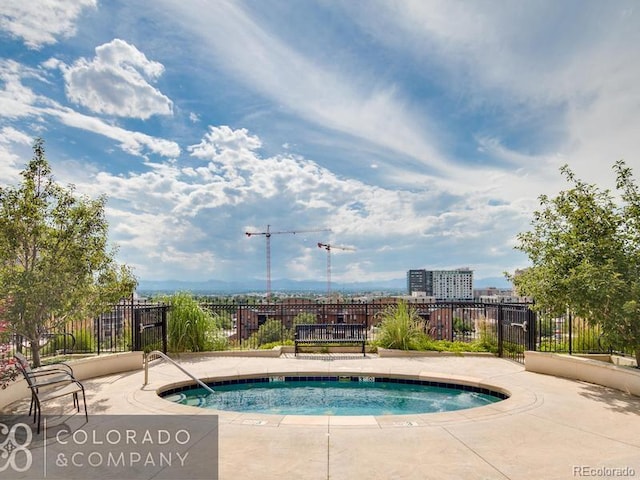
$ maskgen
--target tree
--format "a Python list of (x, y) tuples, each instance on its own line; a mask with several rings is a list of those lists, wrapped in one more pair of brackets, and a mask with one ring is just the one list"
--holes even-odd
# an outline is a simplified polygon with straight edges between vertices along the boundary
[(7, 321), (8, 329), (26, 339), (32, 351), (34, 365), (39, 367), (41, 343), (47, 331), (59, 329), (69, 321), (95, 316), (108, 310), (109, 306), (132, 292), (137, 282), (128, 268), (115, 262), (115, 249), (109, 249), (107, 241), (108, 227), (104, 213), (106, 198), (91, 199), (76, 194), (73, 186), (63, 187), (54, 182), (49, 164), (45, 157), (43, 139), (36, 139), (33, 146), (34, 156), (21, 174), (23, 179), (19, 187), (0, 187), (0, 307), (0, 320)]
[(534, 297), (536, 309), (558, 317), (568, 311), (601, 327), (603, 334), (612, 346), (633, 350), (640, 366), (640, 212), (640, 196), (630, 171), (620, 160), (613, 166), (617, 176), (618, 197), (614, 197), (611, 192), (579, 180), (566, 165), (560, 170), (571, 187), (554, 198), (540, 197), (541, 209), (535, 212), (532, 222), (532, 230), (519, 235), (516, 248), (526, 253), (533, 265), (511, 278), (520, 294)]

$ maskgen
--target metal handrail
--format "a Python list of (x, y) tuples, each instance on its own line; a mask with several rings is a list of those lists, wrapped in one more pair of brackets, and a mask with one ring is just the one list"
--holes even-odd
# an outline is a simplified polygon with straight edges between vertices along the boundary
[(199, 384), (203, 388), (211, 393), (215, 393), (216, 392), (198, 378), (197, 378), (182, 367), (169, 357), (162, 352), (157, 350), (154, 350), (145, 355), (145, 372), (144, 385), (148, 385), (148, 371), (149, 361), (151, 356), (156, 356), (168, 361), (189, 377)]

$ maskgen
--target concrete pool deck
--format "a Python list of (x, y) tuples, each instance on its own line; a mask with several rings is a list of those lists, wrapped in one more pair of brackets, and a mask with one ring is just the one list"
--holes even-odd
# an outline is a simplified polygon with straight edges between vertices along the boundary
[[(493, 385), (512, 393), (510, 399), (479, 408), (443, 413), (404, 416), (314, 417), (218, 412), (173, 404), (158, 397), (155, 392), (165, 385), (180, 382), (189, 383), (188, 377), (167, 362), (154, 362), (149, 370), (149, 385), (143, 386), (144, 372), (140, 371), (106, 376), (84, 381), (90, 414), (219, 414), (219, 473), (221, 479), (473, 479), (532, 479), (621, 478), (615, 472), (627, 472), (626, 478), (640, 478), (640, 398), (600, 386), (525, 371), (524, 366), (508, 360), (490, 357), (434, 357), (388, 358), (343, 354), (321, 355), (304, 354), (299, 356), (285, 355), (278, 358), (228, 357), (187, 357), (177, 360), (182, 367), (200, 378), (248, 375), (267, 376), (288, 372), (301, 373), (407, 375), (425, 378), (446, 378), (477, 384)], [(28, 399), (10, 405), (10, 410), (22, 413), (28, 409)], [(48, 405), (43, 413), (56, 413)], [(71, 412), (71, 406), (66, 402), (64, 411)]]

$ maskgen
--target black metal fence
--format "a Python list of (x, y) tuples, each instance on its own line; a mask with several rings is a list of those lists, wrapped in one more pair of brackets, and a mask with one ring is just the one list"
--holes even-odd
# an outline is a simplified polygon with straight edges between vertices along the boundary
[(620, 349), (608, 342), (604, 336), (600, 327), (585, 320), (568, 313), (564, 315), (557, 316), (538, 314), (535, 342), (535, 351), (575, 354), (606, 353), (614, 353), (622, 355), (633, 356), (634, 352)]
[[(168, 305), (127, 300), (113, 306), (110, 311), (96, 317), (67, 323), (62, 329), (44, 331), (39, 342), (41, 358), (62, 355), (89, 355), (124, 352), (147, 349), (160, 349), (166, 352), (167, 346), (167, 321)], [(30, 358), (32, 349), (29, 341), (22, 336), (14, 335), (7, 339), (10, 351), (18, 350)]]
[[(573, 353), (609, 353), (614, 350), (604, 340), (598, 327), (570, 315), (555, 317), (537, 314), (526, 304), (459, 302), (413, 303), (408, 304), (421, 319), (421, 327), (432, 339), (479, 343), (497, 355), (523, 362), (525, 350)], [(295, 325), (305, 323), (340, 324), (358, 324), (366, 326), (368, 340), (376, 341), (385, 311), (396, 304), (389, 301), (327, 303), (293, 300), (274, 304), (264, 303), (250, 304), (231, 301), (201, 304), (214, 315), (219, 328), (216, 333), (224, 338), (224, 345), (228, 348), (246, 349), (263, 348), (278, 344), (293, 344)], [(95, 318), (67, 325), (64, 329), (45, 333), (41, 350), (41, 357), (63, 354), (96, 354), (143, 350), (160, 350), (166, 353), (168, 346), (168, 326), (171, 311), (167, 305), (129, 300), (114, 306), (112, 310)], [(11, 340), (14, 348), (30, 356), (30, 345), (22, 338), (15, 336)]]
[[(278, 344), (293, 343), (295, 325), (303, 323), (342, 324), (358, 324), (367, 326), (367, 339), (376, 340), (385, 311), (396, 304), (386, 301), (342, 303), (318, 303), (294, 301), (275, 304), (256, 304), (252, 305), (223, 303), (207, 304), (202, 305), (218, 319), (232, 327), (227, 331), (230, 347), (245, 348), (263, 348)], [(517, 304), (457, 302), (417, 303), (413, 302), (409, 305), (421, 319), (421, 327), (432, 339), (467, 342), (477, 342), (499, 355), (523, 361), (525, 349), (535, 349), (535, 315), (529, 308), (529, 304)]]
[(132, 310), (133, 317), (132, 340), (132, 350), (139, 351), (146, 351), (159, 350), (166, 354), (168, 344), (167, 315), (168, 307), (164, 305), (139, 305)]

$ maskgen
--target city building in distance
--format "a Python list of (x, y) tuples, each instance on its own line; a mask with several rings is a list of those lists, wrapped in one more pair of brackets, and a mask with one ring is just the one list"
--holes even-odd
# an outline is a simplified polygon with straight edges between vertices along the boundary
[(407, 290), (409, 295), (414, 296), (421, 296), (432, 297), (438, 300), (474, 300), (473, 287), (473, 271), (468, 268), (460, 268), (455, 270), (431, 270), (421, 269), (409, 270), (407, 273)]

